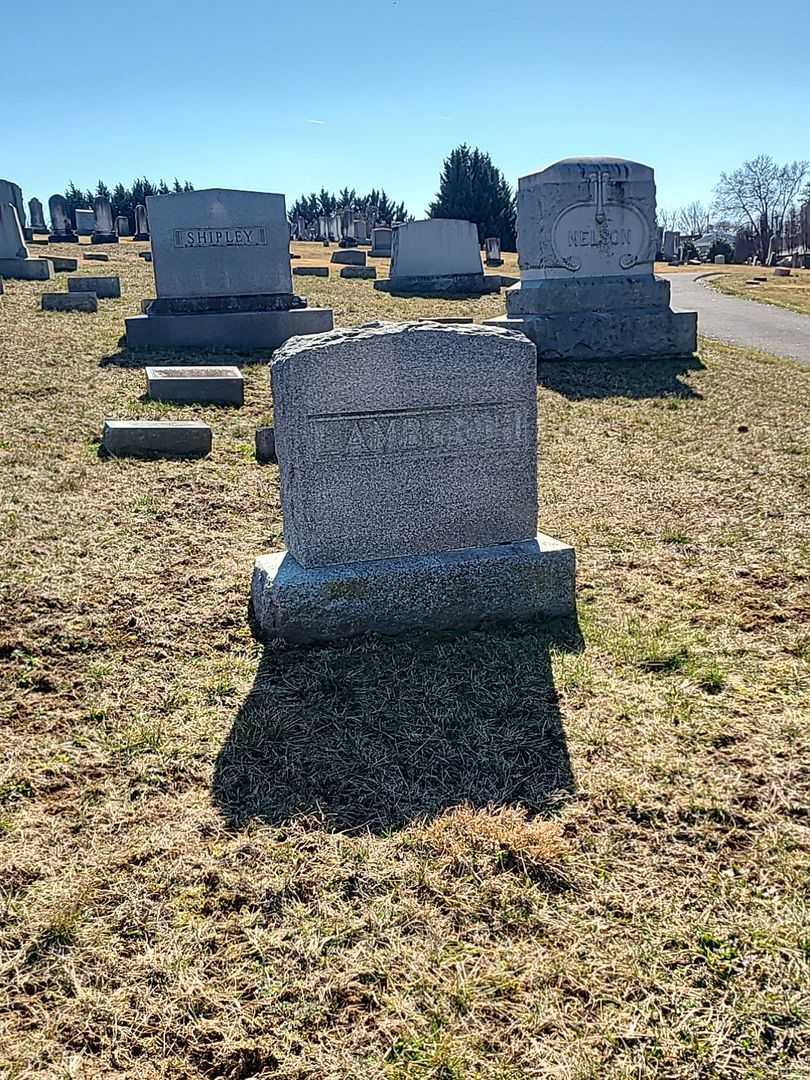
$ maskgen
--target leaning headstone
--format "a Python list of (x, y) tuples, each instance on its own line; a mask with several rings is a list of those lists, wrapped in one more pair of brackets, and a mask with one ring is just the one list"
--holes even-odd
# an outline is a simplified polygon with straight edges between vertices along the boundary
[(145, 241), (150, 239), (146, 209), (143, 205), (139, 204), (135, 207), (135, 230), (134, 239), (138, 241)]
[(0, 277), (27, 280), (47, 280), (53, 275), (53, 265), (48, 259), (30, 258), (16, 207), (11, 201), (0, 204)]
[(271, 372), (286, 551), (260, 557), (255, 564), (251, 593), (252, 626), (259, 639), (303, 642), (344, 637), (363, 633), (465, 627), (489, 620), (568, 616), (574, 614), (574, 549), (537, 532), (537, 474), (536, 367), (533, 347), (519, 335), (480, 326), (445, 326), (434, 323), (377, 323), (287, 343), (273, 358)]
[(91, 239), (92, 244), (106, 244), (118, 242), (118, 237), (114, 229), (111, 203), (109, 199), (103, 196), (99, 196), (94, 199), (95, 227)]
[(45, 222), (42, 203), (35, 197), (29, 200), (29, 208), (31, 219), (31, 230), (33, 234), (47, 234), (49, 230)]
[(41, 307), (43, 311), (95, 313), (98, 309), (98, 299), (94, 293), (43, 293), (41, 299)]
[(94, 211), (86, 208), (77, 208), (74, 213), (76, 224), (76, 231), (79, 236), (91, 236), (95, 230), (96, 226), (96, 220)]
[(25, 206), (21, 189), (19, 185), (11, 181), (0, 179), (0, 204), (12, 203), (16, 210), (24, 239), (29, 242), (32, 238), (32, 231), (27, 224)]
[(185, 403), (206, 403), (242, 406), (244, 402), (244, 377), (238, 368), (233, 366), (211, 366), (187, 367), (146, 367), (147, 393), (152, 400)]
[(342, 268), (340, 274), (341, 278), (376, 279), (377, 273), (376, 267), (347, 265)]
[(341, 249), (333, 253), (330, 259), (331, 263), (357, 266), (366, 266), (366, 252), (350, 249)]
[(118, 215), (115, 220), (115, 231), (119, 237), (128, 237), (130, 234), (129, 219), (124, 215)]
[(102, 449), (111, 456), (158, 457), (202, 457), (210, 453), (212, 444), (212, 429), (208, 424), (198, 421), (109, 420), (105, 420), (101, 440)]
[(274, 349), (291, 336), (323, 332), (333, 327), (331, 308), (307, 308), (307, 301), (293, 293), (289, 253), (289, 228), (283, 195), (224, 189), (209, 189), (148, 197), (147, 202), (157, 297), (147, 304), (145, 314), (126, 319), (127, 343), (130, 348), (219, 347), (239, 350)]
[(368, 253), (369, 257), (376, 258), (390, 258), (391, 254), (392, 234), (392, 230), (388, 227), (382, 227), (378, 226), (373, 229), (371, 234), (372, 244), (371, 250)]
[(390, 275), (389, 279), (376, 282), (375, 289), (413, 295), (469, 295), (497, 291), (499, 287), (498, 281), (484, 275), (476, 225), (462, 220), (435, 218), (401, 225), (393, 231)]
[(80, 276), (68, 279), (68, 291), (72, 293), (89, 292), (95, 293), (99, 299), (120, 298), (121, 294), (120, 280), (118, 276)]
[(485, 240), (485, 259), (487, 266), (498, 266), (502, 265), (500, 239), (497, 237), (490, 237)]
[(539, 359), (599, 359), (609, 357), (637, 358), (691, 355), (696, 349), (696, 313), (674, 312), (669, 308), (670, 281), (654, 277), (655, 235), (655, 187), (652, 167), (621, 159), (568, 159), (518, 181), (518, 245), (521, 282), (507, 291), (507, 316), (486, 322), (523, 330), (537, 345)]
[(49, 200), (49, 212), (51, 220), (51, 234), (48, 242), (55, 243), (78, 243), (78, 236), (71, 223), (66, 201), (63, 196), (54, 193)]

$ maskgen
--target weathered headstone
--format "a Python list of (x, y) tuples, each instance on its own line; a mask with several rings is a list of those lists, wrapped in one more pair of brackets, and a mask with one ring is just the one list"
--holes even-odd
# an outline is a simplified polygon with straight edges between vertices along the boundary
[(77, 208), (74, 212), (76, 223), (76, 231), (79, 236), (86, 236), (91, 237), (96, 228), (96, 219), (94, 211), (86, 208)]
[(35, 198), (29, 199), (29, 210), (31, 218), (31, 231), (35, 234), (48, 234), (48, 228), (45, 222), (44, 217), (43, 206), (39, 199)]
[(52, 263), (46, 259), (30, 258), (15, 204), (10, 202), (0, 203), (0, 277), (27, 280), (48, 280), (52, 275), (53, 269)]
[(670, 230), (664, 230), (662, 238), (662, 253), (665, 260), (673, 260), (676, 256), (677, 232)]
[(296, 221), (296, 226), (297, 238), (303, 241), (306, 237), (306, 223), (305, 219), (302, 215), (298, 215)]
[(4, 205), (9, 202), (13, 204), (16, 210), (23, 236), (26, 241), (32, 240), (32, 230), (28, 227), (26, 217), (25, 206), (21, 189), (19, 185), (11, 181), (0, 179), (0, 202)]
[(118, 242), (118, 237), (114, 229), (112, 207), (109, 199), (103, 196), (97, 196), (94, 201), (95, 227), (91, 239), (92, 244), (109, 244)]
[(717, 265), (724, 265), (726, 261), (725, 255), (721, 254), (717, 254), (714, 258), (714, 263)]
[(199, 367), (145, 367), (148, 396), (153, 400), (186, 403), (209, 403), (241, 406), (244, 402), (244, 377), (238, 368), (233, 366), (203, 366)]
[(436, 218), (404, 224), (393, 230), (390, 275), (389, 279), (376, 282), (375, 289), (417, 295), (466, 295), (497, 291), (500, 285), (496, 278), (486, 278), (483, 269), (476, 225), (468, 221)]
[(289, 228), (283, 195), (223, 189), (211, 189), (148, 197), (147, 203), (157, 298), (148, 303), (145, 314), (126, 319), (128, 347), (221, 347), (241, 350), (274, 349), (290, 336), (323, 332), (332, 328), (332, 309), (307, 307), (307, 301), (292, 292), (289, 250)]
[(84, 313), (95, 313), (98, 309), (98, 297), (93, 293), (44, 293), (41, 297), (41, 307), (43, 311), (79, 312)]
[(134, 240), (141, 241), (149, 240), (149, 230), (147, 218), (147, 214), (145, 206), (138, 204), (135, 208), (135, 229)]
[(115, 224), (115, 231), (119, 237), (128, 237), (130, 233), (129, 219), (124, 215), (120, 215), (116, 217)]
[(84, 275), (68, 279), (68, 291), (72, 293), (89, 292), (95, 293), (99, 299), (121, 298), (120, 280), (119, 276), (94, 276)]
[(72, 226), (66, 201), (62, 195), (54, 194), (49, 198), (49, 212), (51, 220), (51, 234), (48, 242), (59, 243), (78, 243), (78, 237)]
[(444, 326), (436, 323), (376, 324), (288, 342), (271, 360), (275, 439), (280, 469), (284, 535), (288, 550), (257, 559), (252, 586), (253, 629), (262, 640), (325, 640), (371, 631), (390, 633), (410, 629), (472, 626), (483, 620), (571, 615), (574, 611), (574, 549), (537, 534), (537, 482), (536, 371), (534, 349), (522, 336), (479, 326)]
[(501, 250), (500, 239), (497, 237), (490, 237), (485, 239), (485, 259), (487, 266), (499, 266), (503, 264), (501, 256)]
[(537, 345), (539, 359), (598, 359), (608, 357), (649, 357), (689, 355), (696, 349), (696, 313), (673, 313), (669, 306), (670, 282), (653, 274), (656, 241), (654, 173), (650, 167), (618, 158), (564, 160), (538, 173), (520, 179), (518, 199), (518, 247), (522, 281), (507, 291), (507, 316), (487, 322), (523, 330)]
[(366, 266), (366, 252), (350, 249), (343, 249), (333, 252), (330, 263), (358, 266)]
[(384, 227), (378, 226), (373, 229), (371, 234), (372, 246), (369, 252), (369, 257), (390, 258), (391, 254), (392, 236), (392, 230), (388, 227)]
[(368, 238), (367, 227), (365, 219), (359, 215), (353, 218), (353, 231), (355, 238), (360, 242), (366, 242)]

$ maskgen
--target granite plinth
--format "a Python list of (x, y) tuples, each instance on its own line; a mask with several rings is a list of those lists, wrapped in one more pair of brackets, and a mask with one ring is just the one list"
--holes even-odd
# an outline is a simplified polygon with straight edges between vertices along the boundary
[(340, 276), (343, 278), (376, 279), (377, 271), (375, 267), (361, 266), (346, 266), (341, 269)]
[(292, 273), (297, 276), (306, 276), (329, 277), (329, 267), (325, 266), (301, 266), (293, 268)]
[(127, 346), (131, 349), (166, 348), (226, 348), (238, 351), (249, 351), (255, 349), (273, 350), (291, 337), (327, 332), (333, 329), (333, 314), (331, 308), (301, 308), (284, 311), (270, 311), (164, 315), (144, 314), (126, 319)]
[(49, 259), (29, 258), (6, 258), (0, 260), (0, 276), (10, 279), (25, 280), (49, 280), (53, 272), (53, 264)]
[(91, 243), (95, 245), (100, 244), (116, 244), (120, 241), (118, 235), (114, 232), (108, 232), (102, 233), (98, 232), (94, 232), (91, 237)]
[(500, 279), (495, 276), (487, 276), (482, 273), (472, 274), (460, 274), (433, 276), (415, 276), (393, 277), (375, 282), (374, 288), (381, 291), (417, 296), (461, 296), (476, 295), (500, 291)]
[(81, 276), (68, 279), (68, 292), (73, 293), (92, 292), (100, 299), (121, 298), (120, 280), (119, 276)]
[(586, 360), (620, 358), (655, 358), (693, 355), (697, 346), (697, 315), (693, 312), (674, 313), (668, 308), (656, 308), (598, 312), (584, 311), (567, 314), (512, 316), (504, 316), (486, 320), (486, 324), (523, 332), (537, 345), (538, 360)]
[(48, 243), (56, 244), (57, 243), (79, 243), (79, 236), (75, 233), (63, 233), (61, 234), (52, 234), (48, 236)]
[(93, 293), (44, 293), (41, 298), (41, 310), (49, 311), (95, 313), (98, 309), (98, 297)]
[(600, 312), (608, 310), (665, 308), (669, 306), (671, 287), (668, 280), (650, 275), (628, 277), (611, 276), (521, 281), (509, 289), (506, 295), (507, 314), (515, 317), (585, 312)]
[(147, 232), (136, 232), (133, 236), (133, 241), (150, 241), (150, 234)]
[(256, 561), (251, 585), (250, 618), (254, 636), (268, 644), (279, 639), (295, 643), (335, 640), (370, 632), (393, 634), (416, 629), (431, 630), (471, 627), (486, 621), (506, 621), (566, 617), (575, 614), (575, 556), (573, 548), (541, 533), (534, 538), (509, 544), (306, 569), (287, 551), (261, 556)]
[(105, 420), (101, 443), (103, 449), (112, 456), (157, 457), (201, 457), (210, 453), (212, 442), (212, 431), (209, 425), (199, 421)]
[(209, 403), (242, 406), (244, 402), (244, 377), (237, 367), (230, 366), (206, 366), (202, 367), (149, 367), (145, 369), (148, 395), (152, 400), (185, 403)]
[(196, 297), (160, 297), (150, 300), (144, 310), (147, 315), (177, 315), (285, 311), (307, 307), (307, 300), (293, 293), (276, 294), (228, 295)]

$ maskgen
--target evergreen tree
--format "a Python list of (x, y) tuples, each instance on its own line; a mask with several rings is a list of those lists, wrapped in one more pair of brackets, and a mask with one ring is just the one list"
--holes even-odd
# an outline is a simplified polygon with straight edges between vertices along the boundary
[(471, 221), (476, 224), (480, 244), (488, 237), (499, 237), (503, 250), (514, 250), (516, 245), (516, 204), (514, 192), (501, 173), (493, 164), (489, 154), (464, 144), (452, 151), (443, 164), (439, 192), (427, 211), (430, 218), (455, 218)]

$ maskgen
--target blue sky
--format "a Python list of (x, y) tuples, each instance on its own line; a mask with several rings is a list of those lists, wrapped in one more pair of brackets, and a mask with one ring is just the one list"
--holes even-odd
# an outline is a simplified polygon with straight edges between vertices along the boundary
[(772, 9), (758, 0), (621, 1), (505, 0), (311, 0), (291, 5), (272, 0), (143, 1), (130, 10), (138, 17), (121, 19), (118, 8), (73, 8), (49, 0), (3, 21), (0, 75), (0, 173), (43, 201), (72, 179), (81, 187), (146, 176), (188, 179), (197, 187), (220, 186), (285, 192), (289, 200), (319, 187), (383, 187), (419, 218), (436, 190), (442, 158), (464, 140), (487, 150), (511, 182), (562, 157), (602, 154), (632, 158), (655, 167), (659, 204), (668, 208), (709, 197), (719, 173), (762, 151), (780, 160), (810, 157), (810, 81), (807, 74), (810, 8), (809, 0), (783, 0)]

